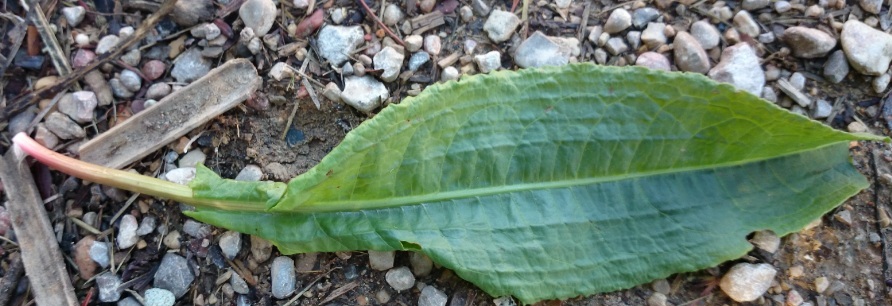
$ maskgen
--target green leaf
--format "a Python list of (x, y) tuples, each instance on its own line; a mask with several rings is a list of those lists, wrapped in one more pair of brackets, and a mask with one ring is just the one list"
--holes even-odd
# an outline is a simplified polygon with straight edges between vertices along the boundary
[(781, 235), (796, 231), (869, 185), (848, 161), (847, 142), (881, 137), (843, 133), (784, 110), (725, 84), (721, 85), (699, 75), (578, 64), (534, 70), (504, 71), (431, 86), (419, 96), (391, 105), (347, 135), (344, 141), (314, 168), (292, 180), (279, 201), (265, 212), (237, 212), (203, 209), (188, 214), (198, 220), (269, 239), (284, 253), (350, 250), (417, 250), (494, 296), (513, 295), (525, 303), (623, 289), (675, 273), (702, 269), (744, 255), (751, 247), (744, 237), (752, 231), (770, 229)]

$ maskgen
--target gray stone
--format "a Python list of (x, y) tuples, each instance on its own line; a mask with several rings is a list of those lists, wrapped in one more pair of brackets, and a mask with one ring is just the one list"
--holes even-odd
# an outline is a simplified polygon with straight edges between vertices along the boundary
[(109, 247), (107, 243), (98, 241), (95, 241), (90, 248), (89, 254), (91, 259), (98, 264), (103, 268), (107, 268), (110, 264)]
[(259, 166), (251, 164), (252, 165), (246, 165), (236, 176), (233, 180), (240, 181), (260, 181), (263, 174), (262, 170)]
[(884, 2), (883, 0), (859, 0), (859, 4), (861, 8), (865, 11), (869, 13), (875, 14), (879, 14), (881, 10), (882, 6)]
[(415, 283), (415, 278), (414, 276), (408, 267), (398, 267), (388, 271), (385, 275), (385, 280), (394, 290), (398, 291), (403, 291), (412, 288)]
[(160, 288), (152, 288), (145, 291), (144, 298), (145, 302), (145, 306), (173, 306), (175, 302), (175, 296), (173, 292)]
[(589, 32), (587, 39), (592, 43), (596, 45), (600, 36), (603, 32), (603, 27), (599, 25), (594, 26), (590, 27)]
[(116, 78), (112, 78), (109, 82), (109, 86), (114, 96), (125, 99), (130, 98), (135, 94), (127, 88), (120, 79)]
[(333, 26), (329, 25), (324, 27), (319, 31), (317, 44), (321, 56), (330, 62), (334, 66), (338, 66), (348, 60), (348, 54), (351, 54), (364, 40), (364, 32), (360, 26)]
[(538, 31), (537, 31), (518, 46), (515, 52), (514, 60), (517, 65), (524, 68), (530, 68), (546, 66), (560, 66), (568, 63), (571, 55), (570, 51), (558, 44), (549, 37)]
[(107, 35), (100, 39), (95, 49), (95, 53), (98, 55), (111, 52), (113, 48), (117, 45), (120, 40), (119, 36), (113, 35)]
[(256, 36), (262, 36), (268, 33), (276, 18), (276, 5), (270, 0), (246, 0), (239, 9), (239, 15), (245, 26), (252, 29)]
[(178, 162), (178, 168), (185, 168), (196, 167), (199, 163), (203, 164), (206, 159), (206, 155), (200, 150), (196, 149), (197, 150), (191, 150), (186, 153)]
[(675, 63), (679, 70), (700, 73), (705, 73), (709, 71), (710, 65), (708, 56), (703, 48), (695, 38), (686, 32), (678, 32), (675, 37), (674, 42), (674, 51)]
[(701, 20), (692, 24), (690, 33), (700, 44), (704, 49), (711, 49), (717, 47), (720, 41), (721, 34), (716, 27), (712, 24), (705, 20)]
[(63, 15), (67, 21), (72, 27), (76, 27), (80, 22), (84, 20), (86, 9), (79, 5), (74, 5), (76, 6), (66, 7), (61, 9), (60, 11)]
[[(333, 82), (329, 82), (323, 90), (322, 95), (328, 99), (334, 102), (340, 102), (342, 93), (339, 87)], [(410, 61), (410, 67), (411, 65), (411, 59)], [(344, 66), (349, 66), (348, 64)]]
[(96, 95), (91, 91), (77, 91), (63, 96), (58, 103), (58, 110), (80, 123), (92, 122), (94, 115), (94, 111), (98, 103)]
[(650, 7), (644, 7), (635, 10), (632, 14), (632, 24), (635, 28), (640, 29), (644, 28), (644, 26), (660, 17), (660, 13), (657, 9)]
[(375, 70), (382, 70), (380, 77), (384, 82), (392, 82), (399, 76), (404, 58), (406, 57), (402, 53), (388, 46), (384, 48), (373, 57)]
[(196, 80), (205, 75), (210, 71), (212, 65), (211, 61), (201, 55), (201, 51), (197, 48), (193, 47), (180, 54), (173, 62), (173, 67), (170, 73), (178, 82), (185, 83), (189, 83)]
[(618, 33), (626, 29), (632, 25), (632, 17), (630, 13), (626, 10), (622, 8), (617, 8), (610, 14), (605, 23), (603, 28), (604, 32), (612, 34)]
[(607, 42), (604, 47), (605, 49), (613, 55), (617, 55), (624, 52), (628, 50), (628, 46), (622, 38), (618, 37), (611, 37)]
[(669, 294), (671, 290), (671, 286), (667, 280), (665, 279), (658, 279), (654, 281), (653, 281), (651, 285), (654, 291), (664, 294)]
[(768, 0), (743, 0), (741, 4), (742, 8), (749, 11), (756, 10), (766, 7), (770, 5), (770, 1)]
[(761, 95), (762, 99), (766, 100), (770, 102), (775, 103), (779, 100), (776, 93), (773, 88), (769, 86), (764, 86)]
[(141, 79), (139, 75), (133, 71), (126, 69), (121, 72), (120, 77), (121, 82), (124, 86), (126, 88), (130, 91), (135, 92), (139, 91), (141, 87)]
[(117, 302), (116, 306), (144, 306), (144, 305), (132, 297), (127, 297)]
[(765, 76), (760, 64), (760, 61), (755, 52), (747, 43), (740, 43), (731, 47), (725, 48), (722, 53), (721, 60), (708, 74), (711, 79), (721, 82), (729, 83), (742, 90), (749, 92), (754, 95), (759, 96), (765, 83)]
[(858, 71), (863, 74), (870, 75), (879, 75), (887, 71), (892, 60), (892, 35), (882, 32), (854, 19), (850, 19), (844, 24), (841, 35), (841, 41), (842, 47), (851, 65)]
[(757, 37), (761, 31), (759, 25), (750, 14), (746, 11), (740, 11), (733, 17), (733, 23), (735, 27), (740, 33), (745, 34), (751, 37)]
[(418, 306), (444, 306), (447, 304), (448, 298), (446, 294), (432, 286), (428, 285), (423, 288), (419, 297)]
[(501, 54), (497, 51), (490, 51), (489, 53), (474, 56), (474, 60), (480, 70), (481, 73), (486, 73), (497, 70), (501, 67)]
[(762, 230), (755, 233), (753, 237), (750, 241), (754, 246), (767, 252), (772, 254), (776, 252), (779, 248), (781, 242), (779, 237), (770, 230)]
[(493, 42), (500, 43), (508, 40), (522, 21), (513, 13), (499, 10), (492, 11), (484, 25), (483, 29), (487, 32), (488, 36)]
[[(216, 58), (222, 55), (224, 51), (222, 47), (218, 46), (209, 46), (202, 49), (201, 54), (203, 57), (210, 58)], [(250, 41), (253, 45), (254, 40)], [(252, 52), (255, 54), (258, 52)]]
[(638, 56), (634, 65), (646, 67), (652, 69), (659, 70), (670, 71), (671, 69), (670, 63), (667, 57), (662, 54), (654, 52), (645, 52)]
[(346, 78), (344, 88), (341, 94), (341, 99), (347, 104), (352, 106), (358, 110), (368, 113), (380, 106), (383, 101), (389, 98), (389, 91), (382, 83), (371, 76), (367, 75), (363, 76), (351, 76)]
[(36, 116), (37, 107), (32, 107), (14, 116), (9, 120), (7, 129), (8, 129), (10, 135), (13, 136), (26, 130), (30, 123)]
[(816, 119), (821, 119), (826, 118), (831, 115), (832, 109), (832, 105), (827, 101), (822, 99), (818, 99), (814, 105), (812, 113), (812, 117)]
[(233, 231), (227, 231), (221, 236), (219, 241), (219, 245), (224, 256), (231, 260), (235, 258), (238, 254), (241, 248), (241, 234), (237, 232)]
[(77, 139), (85, 137), (86, 135), (83, 129), (76, 123), (69, 118), (69, 117), (58, 112), (51, 112), (46, 118), (44, 122), (47, 129), (57, 136), (62, 139)]
[(131, 247), (137, 243), (140, 237), (136, 233), (137, 227), (138, 229), (138, 224), (135, 217), (128, 214), (124, 214), (121, 219), (118, 230), (117, 238), (116, 239), (118, 249), (126, 249)]
[(249, 294), (250, 290), (249, 286), (243, 278), (237, 273), (232, 273), (230, 280), (230, 284), (234, 291), (240, 294)]
[[(47, 148), (52, 149), (57, 145), (58, 145), (59, 141), (58, 137), (47, 129), (44, 123), (39, 123), (36, 128), (34, 137), (35, 141)], [(14, 133), (10, 135), (15, 135)]]
[(394, 266), (395, 251), (380, 251), (368, 250), (369, 263), (370, 267), (374, 270), (382, 271), (390, 269)]
[(643, 34), (639, 31), (629, 31), (626, 35), (626, 41), (629, 45), (629, 46), (633, 51), (638, 49), (640, 47), (641, 43), (641, 34)]
[(602, 48), (599, 48), (595, 50), (594, 55), (596, 63), (601, 64), (605, 64), (607, 60), (608, 56), (607, 52)]
[(118, 301), (123, 290), (121, 287), (122, 283), (119, 277), (109, 272), (105, 272), (95, 277), (95, 282), (98, 288), (99, 294), (99, 300), (102, 302), (114, 302)]
[(201, 22), (213, 19), (216, 8), (213, 0), (191, 0), (187, 1), (178, 1), (171, 15), (172, 20), (182, 27), (191, 27)]
[(171, 87), (167, 84), (162, 82), (160, 83), (156, 83), (149, 86), (146, 92), (146, 97), (150, 99), (154, 99), (159, 100), (168, 95), (171, 91)]
[(848, 61), (847, 61), (845, 53), (841, 50), (837, 50), (830, 55), (824, 65), (823, 75), (826, 80), (832, 83), (838, 83), (842, 81), (848, 74), (850, 70)]
[(739, 263), (732, 267), (722, 278), (720, 282), (720, 287), (729, 297), (738, 302), (747, 302), (755, 300), (762, 296), (769, 288), (777, 272), (770, 264), (759, 264)]
[(430, 55), (426, 52), (415, 52), (410, 58), (408, 64), (408, 69), (411, 71), (415, 71), (430, 60)]
[(655, 292), (647, 299), (647, 305), (650, 306), (666, 306), (667, 304), (667, 297), (663, 293)]
[(441, 73), (441, 80), (443, 81), (458, 80), (460, 76), (460, 75), (459, 71), (454, 67), (451, 66), (444, 68), (442, 72)]
[(168, 290), (173, 293), (176, 297), (182, 297), (187, 291), (195, 277), (192, 273), (185, 258), (173, 253), (167, 253), (163, 258), (154, 277), (153, 286), (159, 288)]
[(473, 9), (469, 6), (465, 5), (460, 8), (459, 13), (460, 16), (463, 22), (471, 22), (474, 16)]
[(398, 4), (389, 3), (386, 7), (384, 11), (383, 17), (383, 21), (385, 24), (390, 26), (397, 25), (405, 16)]
[(191, 219), (187, 219), (183, 225), (183, 232), (195, 238), (203, 238), (208, 237), (212, 231), (211, 226)]
[(149, 234), (153, 232), (156, 226), (156, 218), (153, 216), (145, 216), (141, 221), (139, 226), (136, 232), (138, 236), (143, 236)]
[(472, 7), (475, 13), (480, 16), (485, 16), (489, 15), (491, 9), (490, 2), (491, 1), (485, 0), (472, 0)]
[(293, 294), (296, 284), (296, 278), (294, 266), (294, 262), (290, 257), (281, 256), (274, 259), (271, 265), (271, 292), (274, 297), (278, 299), (283, 299), (288, 297)]
[(805, 76), (802, 73), (796, 72), (790, 76), (788, 80), (791, 85), (795, 88), (799, 90), (805, 90), (806, 80)]
[(134, 67), (138, 66), (141, 59), (141, 54), (139, 50), (140, 49), (134, 49), (127, 52), (121, 56), (121, 60), (125, 63), (129, 65)]
[(803, 58), (816, 58), (825, 56), (837, 45), (837, 40), (825, 32), (815, 29), (798, 26), (788, 28), (784, 31), (783, 38), (784, 42), (787, 43), (795, 56)]

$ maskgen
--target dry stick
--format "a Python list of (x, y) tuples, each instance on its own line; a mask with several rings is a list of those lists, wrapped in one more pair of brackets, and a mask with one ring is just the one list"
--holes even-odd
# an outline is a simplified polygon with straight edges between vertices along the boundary
[(43, 97), (60, 91), (67, 88), (89, 72), (112, 59), (117, 58), (128, 48), (142, 39), (162, 18), (166, 16), (172, 11), (177, 0), (167, 0), (156, 13), (148, 17), (129, 39), (121, 43), (111, 52), (101, 56), (86, 66), (75, 71), (65, 77), (53, 85), (18, 97), (0, 112), (0, 121), (6, 120), (13, 115), (20, 112)]
[(50, 30), (46, 17), (40, 7), (40, 3), (36, 0), (29, 0), (31, 9), (28, 14), (29, 19), (37, 30), (45, 47), (45, 49), (53, 64), (60, 76), (65, 76), (71, 73), (72, 69), (68, 62), (67, 57), (59, 45), (58, 41), (55, 36)]
[(0, 306), (6, 306), (15, 292), (20, 279), (24, 273), (24, 268), (20, 253), (17, 252), (10, 255), (11, 260), (10, 265), (0, 283)]
[(14, 28), (8, 33), (6, 35), (12, 43), (6, 63), (0, 63), (0, 77), (2, 77), (8, 67), (12, 64), (17, 53), (25, 37), (25, 34), (27, 23), (21, 18), (12, 14), (4, 13), (0, 15), (0, 16), (9, 20), (15, 24)]
[(584, 38), (587, 25), (592, 5), (592, 1), (588, 0), (585, 4), (583, 15), (577, 35), (577, 39), (580, 43), (580, 50), (584, 46), (585, 42)]
[(386, 26), (371, 10), (365, 2), (365, 0), (360, 0), (358, 1), (367, 13), (367, 15), (371, 17), (378, 25), (384, 29), (387, 34), (393, 38), (396, 42), (405, 47), (405, 43)]
[[(285, 127), (280, 138), (282, 140), (286, 139), (287, 133), (290, 128), (299, 105), (298, 101), (295, 101), (294, 106), (289, 116)], [(303, 72), (307, 68), (308, 64), (312, 58), (312, 50), (307, 54), (307, 56), (302, 64), (301, 69), (296, 71)]]

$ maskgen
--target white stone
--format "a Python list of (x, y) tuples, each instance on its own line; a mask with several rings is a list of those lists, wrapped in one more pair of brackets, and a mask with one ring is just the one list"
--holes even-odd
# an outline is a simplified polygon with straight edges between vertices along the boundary
[(195, 176), (196, 170), (195, 168), (178, 168), (172, 170), (165, 173), (164, 178), (168, 181), (183, 185), (187, 185)]
[(759, 25), (747, 11), (740, 11), (733, 17), (733, 22), (735, 27), (740, 33), (748, 35), (754, 38), (758, 36), (761, 31)]
[(344, 62), (348, 60), (348, 55), (352, 53), (364, 40), (364, 34), (361, 26), (333, 26), (329, 25), (324, 27), (319, 31), (317, 44), (321, 56), (326, 59), (334, 66), (339, 66)]
[(784, 42), (789, 46), (795, 56), (803, 58), (817, 58), (826, 56), (837, 44), (837, 40), (825, 32), (815, 29), (798, 26), (788, 28), (784, 31), (783, 38)]
[(408, 267), (399, 267), (393, 269), (389, 271), (385, 274), (385, 280), (394, 290), (398, 291), (403, 291), (412, 288), (415, 282), (415, 278)]
[(738, 302), (746, 302), (753, 301), (759, 298), (769, 289), (774, 278), (777, 272), (774, 267), (768, 264), (759, 264), (739, 263), (732, 267), (722, 278), (720, 282), (720, 287), (729, 297)]
[(498, 10), (493, 10), (490, 14), (483, 28), (487, 33), (489, 38), (493, 41), (497, 43), (503, 42), (509, 39), (519, 24), (520, 26), (521, 21), (514, 13)]
[(497, 70), (501, 67), (501, 54), (497, 51), (490, 51), (489, 53), (474, 56), (474, 60), (480, 70), (481, 73), (486, 73)]
[(392, 26), (397, 24), (404, 18), (404, 14), (398, 5), (393, 3), (389, 3), (386, 7), (384, 11), (383, 18), (383, 22), (387, 25)]
[(650, 49), (654, 49), (660, 46), (665, 44), (667, 42), (667, 38), (664, 31), (665, 31), (666, 25), (663, 23), (658, 23), (650, 22), (641, 34), (640, 40)]
[(91, 91), (78, 91), (63, 96), (58, 103), (58, 110), (80, 123), (92, 122), (94, 115), (94, 111), (98, 103), (95, 93)]
[(571, 55), (570, 51), (555, 42), (549, 37), (538, 31), (536, 31), (518, 46), (515, 52), (514, 60), (517, 65), (524, 68), (531, 68), (545, 66), (560, 66), (568, 63)]
[(422, 36), (418, 35), (408, 35), (404, 40), (406, 47), (407, 51), (411, 52), (415, 52), (421, 49), (423, 45), (424, 39)]
[(435, 35), (429, 35), (424, 38), (424, 50), (430, 54), (436, 56), (441, 52), (442, 46), (441, 40), (439, 36)]
[(380, 77), (384, 82), (392, 82), (398, 77), (401, 70), (402, 64), (405, 57), (402, 53), (388, 46), (384, 48), (374, 56), (373, 60), (375, 69), (378, 70), (382, 70)]
[(675, 37), (674, 44), (674, 51), (675, 63), (679, 70), (701, 73), (705, 73), (709, 71), (710, 65), (708, 56), (703, 48), (697, 40), (691, 35), (686, 32), (678, 32)]
[(254, 32), (255, 36), (262, 36), (268, 33), (272, 26), (277, 16), (276, 11), (276, 5), (270, 0), (246, 0), (239, 9), (239, 15), (246, 27), (251, 28)]
[(448, 298), (446, 294), (432, 286), (428, 285), (423, 288), (419, 297), (418, 306), (444, 306), (447, 304)]
[(662, 54), (654, 52), (645, 52), (638, 56), (635, 63), (636, 66), (641, 66), (646, 67), (651, 69), (669, 71), (671, 70), (670, 61)]
[(759, 96), (765, 83), (765, 79), (764, 72), (761, 67), (759, 58), (756, 55), (754, 50), (746, 43), (741, 43), (724, 49), (722, 53), (721, 60), (713, 69), (709, 71), (708, 76), (714, 80), (721, 82), (729, 83), (742, 90), (749, 92), (754, 95)]
[(395, 251), (380, 251), (368, 250), (369, 262), (369, 266), (374, 270), (382, 271), (387, 270), (394, 266)]
[(118, 234), (116, 238), (116, 242), (119, 249), (126, 249), (131, 247), (137, 243), (140, 237), (136, 233), (137, 227), (138, 229), (138, 224), (134, 216), (128, 214), (124, 214), (121, 218), (118, 230)]
[(757, 247), (769, 253), (775, 253), (779, 248), (781, 242), (779, 237), (771, 231), (767, 230), (757, 231), (754, 235), (750, 242)]
[(607, 33), (613, 34), (618, 33), (626, 29), (631, 26), (632, 22), (632, 18), (630, 13), (626, 10), (622, 8), (618, 8), (611, 12), (604, 25), (603, 30)]
[(707, 21), (705, 20), (701, 20), (692, 24), (691, 29), (691, 34), (700, 44), (704, 49), (711, 49), (717, 47), (719, 43), (721, 35), (716, 27)]
[(120, 39), (117, 35), (107, 35), (100, 39), (96, 46), (95, 53), (99, 55), (111, 52), (113, 48), (117, 45)]
[(844, 24), (841, 35), (841, 41), (842, 47), (852, 67), (863, 74), (870, 75), (880, 75), (887, 71), (892, 60), (892, 35), (882, 32), (854, 19), (851, 19)]
[(441, 74), (441, 80), (443, 81), (458, 80), (460, 76), (460, 75), (459, 71), (454, 67), (451, 66), (444, 68)]
[(341, 94), (341, 99), (347, 104), (352, 106), (358, 110), (368, 113), (380, 106), (383, 101), (389, 98), (389, 91), (384, 85), (373, 77), (366, 75), (364, 76), (350, 76), (345, 79), (345, 84), (344, 89)]
[(278, 62), (271, 68), (268, 74), (269, 76), (278, 81), (280, 81), (286, 78), (290, 78), (294, 77), (294, 72), (288, 64), (284, 62)]
[(63, 15), (66, 19), (69, 25), (76, 27), (80, 22), (84, 20), (85, 15), (86, 11), (85, 8), (79, 5), (75, 5), (77, 6), (65, 7), (60, 10)]

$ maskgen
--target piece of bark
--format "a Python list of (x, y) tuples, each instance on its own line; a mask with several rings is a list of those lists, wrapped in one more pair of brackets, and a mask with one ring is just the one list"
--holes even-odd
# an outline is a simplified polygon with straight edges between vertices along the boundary
[(84, 76), (84, 83), (92, 89), (96, 96), (100, 106), (105, 106), (110, 105), (113, 101), (113, 95), (111, 91), (110, 87), (108, 83), (101, 72), (97, 70), (93, 70), (88, 73)]
[(33, 176), (25, 163), (18, 160), (15, 149), (10, 149), (0, 161), (0, 178), (3, 182), (9, 202), (7, 207), (18, 241), (22, 256), (23, 264), (31, 285), (31, 289), (37, 305), (65, 305), (74, 306), (78, 304), (65, 264), (61, 251), (57, 242), (45, 209), (34, 182)]
[(225, 63), (184, 88), (174, 92), (162, 99), (155, 105), (143, 111), (86, 143), (80, 146), (79, 152), (81, 160), (96, 164), (119, 169), (151, 153), (177, 139), (208, 121), (241, 103), (260, 87), (262, 81), (253, 65), (246, 59), (235, 59)]
[(32, 23), (39, 34), (44, 46), (46, 52), (57, 71), (60, 76), (65, 76), (71, 73), (72, 69), (68, 61), (67, 56), (63, 51), (56, 37), (52, 31), (44, 13), (40, 6), (40, 2), (36, 0), (28, 0), (30, 8), (28, 14), (28, 18)]
[(0, 306), (4, 306), (8, 305), (16, 290), (20, 279), (25, 272), (20, 253), (17, 252), (10, 255), (10, 261), (8, 269), (0, 282)]
[(443, 13), (439, 11), (434, 11), (434, 12), (416, 17), (410, 20), (413, 29), (412, 33), (417, 35), (445, 24), (445, 21)]
[(799, 90), (794, 87), (791, 83), (784, 79), (778, 79), (777, 82), (778, 88), (798, 104), (802, 107), (805, 108), (812, 104), (811, 99)]

